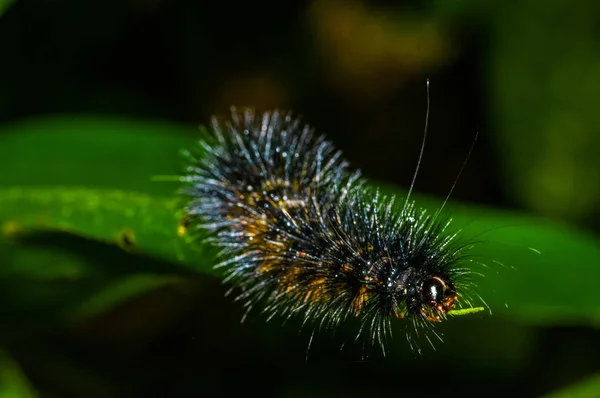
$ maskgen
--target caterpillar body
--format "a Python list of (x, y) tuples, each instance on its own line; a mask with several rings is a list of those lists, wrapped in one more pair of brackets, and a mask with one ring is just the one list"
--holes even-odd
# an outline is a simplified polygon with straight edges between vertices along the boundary
[[(330, 142), (290, 112), (275, 111), (257, 115), (250, 108), (239, 111), (232, 107), (232, 118), (224, 121), (213, 117), (211, 128), (205, 130), (196, 154), (187, 153), (189, 163), (181, 180), (183, 184), (181, 191), (186, 199), (184, 212), (191, 226), (208, 232), (208, 240), (221, 248), (219, 267), (225, 271), (227, 281), (239, 287), (241, 292), (237, 297), (249, 309), (257, 307), (268, 316), (301, 316), (306, 323), (313, 322), (318, 327), (333, 328), (350, 317), (359, 320), (358, 336), (365, 333), (385, 351), (384, 344), (391, 336), (393, 318), (408, 318), (412, 324), (409, 329), (427, 328), (459, 308), (472, 306), (470, 292), (472, 271), (465, 264), (471, 243), (460, 239), (457, 232), (449, 232), (450, 220), (417, 208), (410, 200), (400, 203), (367, 186), (359, 171), (350, 171), (348, 163)], [(406, 333), (413, 346), (412, 333)]]

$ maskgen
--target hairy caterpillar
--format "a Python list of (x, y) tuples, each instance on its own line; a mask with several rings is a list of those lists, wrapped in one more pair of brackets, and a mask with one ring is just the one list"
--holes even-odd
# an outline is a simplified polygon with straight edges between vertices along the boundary
[[(223, 122), (215, 118), (199, 144), (199, 155), (187, 153), (189, 165), (180, 180), (184, 183), (181, 191), (187, 201), (184, 211), (191, 225), (209, 232), (209, 241), (221, 248), (221, 262), (216, 266), (225, 269), (226, 280), (242, 289), (238, 298), (249, 309), (258, 307), (270, 317), (300, 315), (306, 323), (313, 322), (319, 327), (332, 328), (352, 316), (359, 320), (359, 335), (366, 333), (385, 350), (384, 345), (391, 335), (391, 321), (396, 318), (408, 318), (413, 325), (411, 329), (426, 328), (450, 315), (473, 312), (470, 292), (472, 271), (465, 266), (467, 251), (471, 244), (448, 230), (450, 220), (417, 208), (407, 197), (405, 203), (397, 203), (393, 197), (385, 197), (376, 190), (368, 187), (358, 171), (350, 171), (349, 166), (332, 144), (290, 113), (275, 111), (258, 116), (249, 108), (240, 112), (233, 107), (231, 119)], [(413, 342), (411, 333), (407, 333), (411, 347)]]

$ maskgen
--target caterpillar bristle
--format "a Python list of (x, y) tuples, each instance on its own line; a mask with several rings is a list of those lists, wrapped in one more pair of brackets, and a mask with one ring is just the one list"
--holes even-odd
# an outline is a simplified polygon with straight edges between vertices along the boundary
[(359, 171), (350, 171), (348, 163), (329, 141), (291, 113), (276, 110), (257, 116), (252, 109), (233, 109), (229, 120), (212, 119), (212, 127), (204, 132), (195, 154), (187, 153), (189, 164), (180, 181), (184, 184), (181, 193), (188, 199), (184, 210), (190, 226), (208, 231), (211, 244), (221, 247), (219, 268), (224, 270), (226, 281), (240, 288), (237, 300), (244, 302), (247, 309), (258, 308), (270, 319), (280, 315), (284, 320), (298, 315), (304, 325), (312, 324), (317, 328), (333, 329), (349, 318), (357, 318), (359, 326), (356, 339), (365, 334), (385, 352), (385, 344), (391, 338), (393, 318), (409, 318), (415, 332), (406, 334), (412, 348), (417, 348), (418, 329), (424, 330), (427, 341), (433, 324), (445, 319), (448, 312), (471, 304), (472, 272), (465, 264), (470, 242), (460, 240), (458, 232), (449, 230), (450, 220), (417, 208), (414, 202), (406, 200), (400, 207), (394, 197), (382, 196), (378, 190), (367, 187)]

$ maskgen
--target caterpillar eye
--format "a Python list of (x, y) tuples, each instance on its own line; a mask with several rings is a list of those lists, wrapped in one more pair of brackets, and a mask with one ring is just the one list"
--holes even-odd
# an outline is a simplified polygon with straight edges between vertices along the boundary
[(430, 276), (423, 281), (421, 288), (421, 296), (424, 302), (442, 312), (447, 312), (453, 308), (456, 298), (456, 292), (450, 282), (445, 280), (439, 276)]

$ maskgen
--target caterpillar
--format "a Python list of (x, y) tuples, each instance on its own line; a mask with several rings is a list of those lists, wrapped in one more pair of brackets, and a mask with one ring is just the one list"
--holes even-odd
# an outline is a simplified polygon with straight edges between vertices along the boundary
[(411, 348), (415, 342), (411, 331), (432, 330), (432, 325), (452, 315), (474, 312), (471, 292), (473, 271), (465, 265), (472, 242), (449, 230), (450, 219), (420, 209), (407, 197), (403, 203), (368, 186), (359, 170), (351, 171), (349, 164), (331, 142), (289, 111), (270, 111), (257, 116), (252, 109), (238, 110), (232, 106), (230, 120), (213, 117), (210, 129), (205, 128), (194, 153), (186, 151), (187, 167), (181, 177), (181, 193), (186, 200), (183, 210), (190, 226), (208, 233), (206, 240), (220, 248), (218, 268), (223, 269), (226, 281), (238, 287), (240, 292), (237, 297), (249, 311), (256, 306), (270, 319), (277, 315), (286, 318), (300, 315), (303, 324), (312, 323), (317, 328), (334, 328), (351, 317), (358, 320), (357, 338), (365, 333), (385, 351), (385, 344), (391, 337), (393, 319), (405, 318), (412, 324), (407, 335)]

